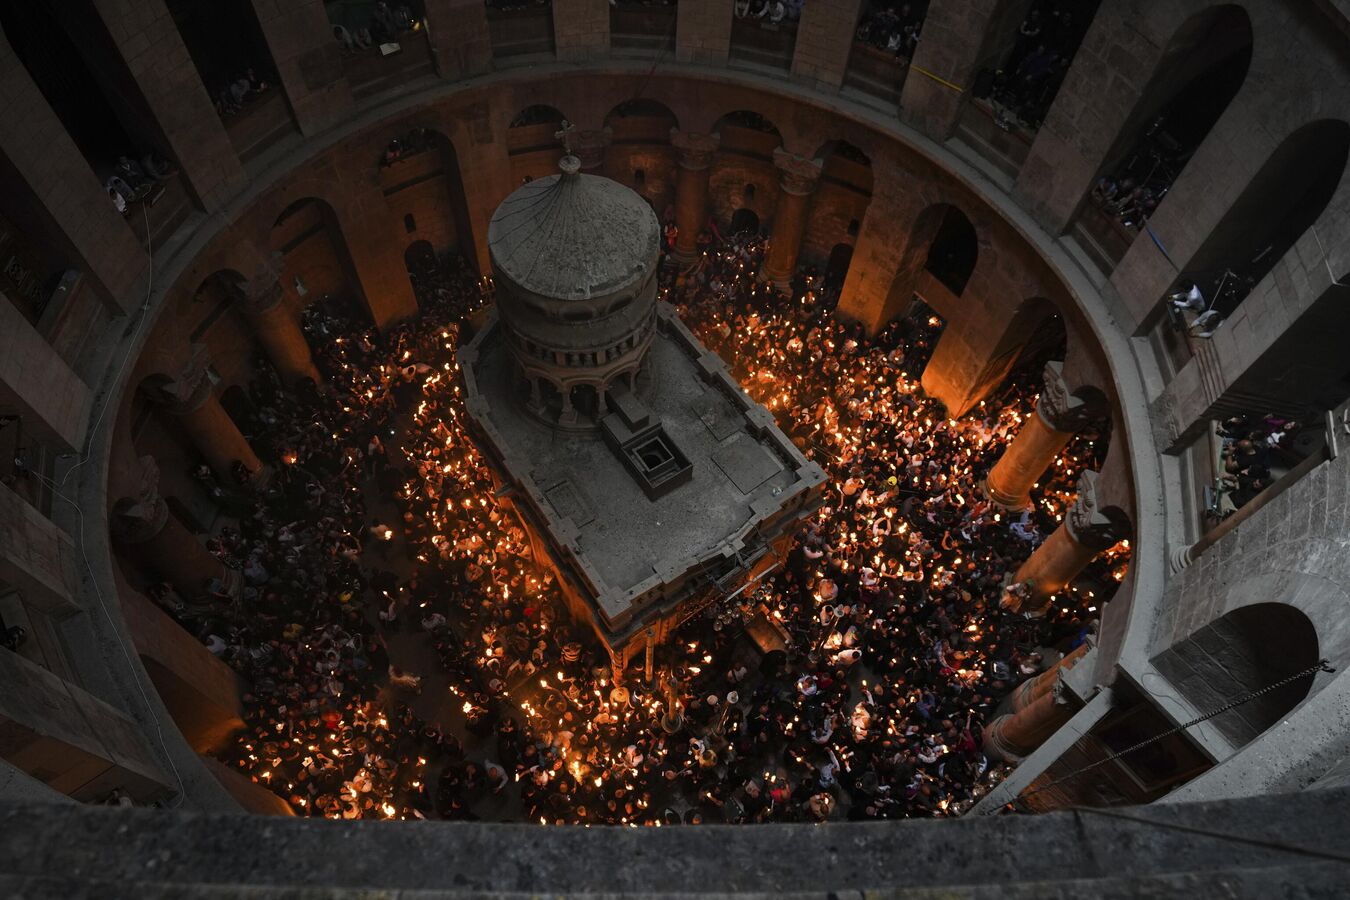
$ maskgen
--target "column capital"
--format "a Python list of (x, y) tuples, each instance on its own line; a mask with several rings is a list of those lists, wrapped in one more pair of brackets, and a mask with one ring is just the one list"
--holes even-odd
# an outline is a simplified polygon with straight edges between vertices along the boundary
[(681, 168), (692, 170), (700, 170), (709, 168), (720, 145), (720, 134), (683, 131), (673, 127), (670, 132), (670, 142), (679, 152), (678, 162)]
[(1049, 427), (1057, 431), (1072, 433), (1077, 432), (1105, 413), (1104, 404), (1094, 397), (1083, 398), (1072, 393), (1070, 387), (1063, 374), (1063, 361), (1047, 361), (1043, 374), (1044, 386), (1035, 410)]
[(211, 394), (213, 387), (208, 371), (209, 357), (205, 344), (193, 343), (188, 358), (176, 371), (146, 389), (153, 399), (177, 415), (189, 413), (201, 407)]
[(1101, 474), (1091, 470), (1086, 470), (1079, 475), (1077, 496), (1066, 514), (1065, 525), (1069, 535), (1074, 541), (1087, 548), (1099, 552), (1108, 549), (1127, 536), (1127, 531), (1122, 522), (1106, 514), (1099, 505), (1097, 482)]
[(789, 152), (780, 146), (774, 152), (774, 165), (779, 171), (781, 188), (785, 193), (802, 196), (811, 194), (815, 188), (823, 168), (823, 161), (818, 159), (809, 159)]
[(582, 171), (588, 171), (600, 168), (603, 164), (605, 152), (612, 139), (612, 129), (606, 127), (600, 129), (578, 130), (573, 133), (571, 139), (571, 151), (580, 161)]
[(236, 298), (248, 312), (256, 314), (265, 312), (277, 306), (281, 301), (283, 294), (282, 278), (284, 270), (284, 255), (279, 252), (275, 252), (269, 255)]
[(147, 455), (139, 458), (136, 484), (130, 494), (118, 500), (114, 506), (110, 520), (111, 531), (115, 537), (125, 543), (138, 543), (146, 541), (158, 534), (167, 522), (169, 512), (166, 501), (158, 494), (159, 468), (153, 457)]

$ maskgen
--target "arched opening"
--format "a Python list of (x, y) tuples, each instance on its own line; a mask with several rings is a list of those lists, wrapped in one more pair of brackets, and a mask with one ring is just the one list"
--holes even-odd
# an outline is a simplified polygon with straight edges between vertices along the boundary
[[(1212, 710), (1315, 665), (1319, 657), (1319, 638), (1315, 627), (1301, 609), (1279, 602), (1263, 602), (1234, 609), (1168, 648), (1152, 660), (1156, 668), (1196, 710)], [(1313, 679), (1304, 678), (1262, 695), (1211, 720), (1211, 724), (1235, 747), (1242, 747), (1288, 715), (1308, 696)]]
[(760, 234), (760, 221), (758, 215), (752, 210), (745, 208), (741, 208), (736, 210), (731, 219), (729, 231), (733, 235)]
[(511, 168), (512, 183), (520, 183), (556, 173), (558, 161), (562, 155), (561, 143), (557, 136), (566, 118), (563, 113), (554, 107), (543, 105), (531, 105), (522, 110), (511, 120), (506, 137), (507, 150)]
[(436, 253), (429, 241), (420, 240), (411, 244), (405, 249), (404, 256), (405, 265), (410, 273), (434, 267), (436, 263)]
[[(606, 150), (605, 173), (639, 192), (650, 201), (659, 213), (674, 202), (676, 152), (670, 142), (671, 130), (678, 127), (678, 120), (669, 108), (655, 100), (640, 98), (623, 102), (610, 111), (604, 119), (604, 127), (610, 131), (610, 142)], [(640, 185), (633, 176), (635, 170), (643, 170), (644, 180)]]
[(1241, 6), (1227, 4), (1195, 14), (1179, 27), (1169, 43), (1157, 67), (1098, 172), (1088, 200), (1075, 223), (1075, 234), (1106, 272), (1113, 271), (1145, 219), (1153, 212), (1242, 86), (1252, 58), (1252, 34), (1249, 16)]
[(825, 289), (837, 292), (841, 288), (845, 280), (854, 252), (853, 244), (839, 243), (834, 246), (829, 255), (825, 271), (824, 282)]
[(455, 146), (445, 135), (433, 129), (413, 128), (394, 138), (387, 147), (380, 166), (380, 183), (390, 206), (403, 212), (406, 232), (431, 243), (437, 255), (457, 253), (476, 266), (476, 255), (472, 240), (472, 229)]
[(1252, 290), (1320, 216), (1340, 184), (1350, 152), (1350, 125), (1341, 120), (1321, 120), (1304, 125), (1288, 136), (1270, 156), (1195, 253), (1180, 280), (1187, 287), (1194, 282), (1204, 299), (1203, 310), (1228, 319)]
[[(935, 234), (929, 247), (923, 268), (944, 285), (956, 296), (961, 296), (978, 261), (978, 241), (974, 226), (963, 212), (954, 206), (944, 204), (937, 210), (940, 216)], [(930, 211), (926, 211), (920, 218), (930, 215)]]
[(720, 136), (717, 156), (710, 174), (709, 201), (712, 214), (718, 225), (727, 225), (740, 208), (752, 210), (760, 220), (771, 222), (777, 204), (779, 176), (773, 162), (774, 151), (782, 145), (782, 137), (777, 127), (765, 117), (753, 111), (737, 110), (719, 117), (712, 130)]
[(335, 213), (327, 202), (314, 198), (303, 198), (294, 202), (279, 215), (271, 229), (269, 247), (271, 251), (282, 255), (282, 276), (283, 297), (298, 317), (310, 303), (332, 299), (368, 309), (345, 239)]
[[(859, 148), (845, 141), (835, 140), (820, 147), (813, 157), (822, 160), (821, 175), (811, 199), (811, 211), (801, 248), (800, 259), (803, 264), (824, 267), (828, 271), (830, 264), (840, 262), (834, 255), (840, 243), (851, 244), (850, 223), (863, 219), (870, 204), (873, 185), (873, 173), (870, 158)], [(847, 262), (845, 258), (841, 279), (835, 287), (842, 287), (842, 277), (847, 271)]]

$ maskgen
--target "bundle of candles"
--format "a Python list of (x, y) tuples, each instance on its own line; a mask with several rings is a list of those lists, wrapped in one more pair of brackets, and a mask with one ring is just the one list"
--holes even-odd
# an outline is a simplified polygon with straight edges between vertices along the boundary
[[(1017, 370), (1003, 389), (961, 420), (951, 420), (919, 388), (918, 376), (942, 328), (941, 320), (922, 310), (868, 339), (828, 314), (834, 291), (806, 272), (785, 297), (757, 277), (764, 243), (740, 237), (713, 247), (688, 271), (663, 268), (661, 293), (833, 480), (833, 490), (782, 566), (733, 600), (713, 603), (656, 652), (656, 678), (610, 671), (606, 654), (568, 616), (557, 584), (513, 512), (495, 499), (487, 466), (467, 433), (453, 351), (491, 287), (453, 262), (413, 273), (423, 313), (419, 321), (382, 336), (331, 306), (313, 310), (305, 322), (327, 384), (323, 392), (288, 392), (264, 369), (253, 386), (261, 417), (284, 439), (275, 450), (281, 471), (251, 517), (213, 543), (223, 557), (260, 572), (238, 606), (189, 617), (191, 626), (223, 636), (226, 657), (249, 681), (247, 726), (230, 761), (303, 814), (387, 818), (483, 818), (630, 826), (699, 822), (958, 815), (1003, 774), (979, 753), (980, 728), (1004, 693), (1035, 668), (1032, 650), (1079, 641), (1129, 564), (1127, 543), (1104, 554), (1038, 620), (1007, 614), (997, 606), (1001, 584), (1062, 516), (1078, 473), (1103, 458), (1107, 436), (1088, 432), (1073, 441), (1040, 484), (1026, 513), (1003, 513), (982, 499), (977, 485), (1034, 406), (1041, 360)], [(787, 652), (761, 653), (742, 625), (764, 615), (783, 632)]]

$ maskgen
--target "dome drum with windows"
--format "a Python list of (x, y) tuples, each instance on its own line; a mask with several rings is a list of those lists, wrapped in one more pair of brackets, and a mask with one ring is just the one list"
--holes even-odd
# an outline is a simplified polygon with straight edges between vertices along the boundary
[(559, 174), (527, 182), (503, 201), (490, 222), (488, 238), (500, 318), (509, 337), (511, 351), (530, 390), (529, 408), (555, 425), (592, 427), (591, 404), (576, 402), (573, 392), (587, 387), (602, 398), (619, 378), (631, 390), (655, 330), (660, 226), (650, 206), (632, 190), (608, 178), (580, 173), (579, 159), (569, 154), (561, 159)]

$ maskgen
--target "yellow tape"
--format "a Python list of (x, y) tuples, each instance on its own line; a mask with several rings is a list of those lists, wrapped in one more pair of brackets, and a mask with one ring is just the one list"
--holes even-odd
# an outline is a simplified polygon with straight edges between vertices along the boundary
[(958, 92), (965, 92), (964, 88), (945, 79), (921, 67), (911, 64), (910, 68), (951, 89)]

